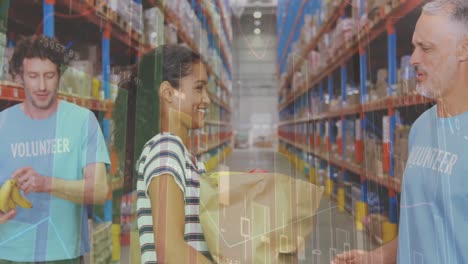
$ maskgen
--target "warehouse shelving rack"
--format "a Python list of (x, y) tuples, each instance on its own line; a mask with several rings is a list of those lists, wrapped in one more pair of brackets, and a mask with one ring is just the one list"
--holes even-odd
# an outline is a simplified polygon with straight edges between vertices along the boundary
[[(200, 136), (195, 133), (191, 135), (194, 139), (195, 145), (192, 141), (192, 146), (195, 146), (195, 154), (202, 161), (212, 166), (206, 166), (208, 171), (215, 169), (218, 163), (224, 159), (232, 150), (228, 141), (223, 144), (218, 144), (218, 142), (210, 142), (209, 145), (214, 147), (209, 147), (201, 148), (198, 143), (201, 141)], [(189, 34), (185, 32), (179, 18), (173, 11), (167, 8), (164, 1), (150, 0), (146, 0), (142, 3), (148, 8), (157, 7), (163, 12), (165, 22), (173, 24), (176, 28), (179, 41), (194, 50), (199, 52), (200, 48), (196, 40), (190, 38)], [(231, 109), (229, 101), (232, 95), (229, 84), (224, 83), (214, 70), (209, 61), (205, 61), (209, 75), (213, 78), (216, 85), (222, 89), (227, 95), (227, 100), (224, 100), (213, 93), (209, 92), (210, 98), (213, 104), (217, 105), (224, 113), (231, 114)], [(207, 11), (201, 12), (202, 1), (194, 0), (190, 0), (191, 5), (202, 25), (210, 34), (210, 44), (215, 46), (215, 40), (220, 38), (210, 32), (214, 26), (210, 23), (208, 25)], [(220, 127), (229, 127), (228, 122), (225, 123), (218, 120), (208, 120), (207, 124)], [(127, 159), (134, 160), (132, 149), (130, 147)], [(135, 91), (129, 91), (129, 98), (135, 98), (136, 94)], [(217, 10), (222, 10), (220, 0), (217, 3)], [(130, 110), (129, 116), (135, 116), (134, 110)], [(132, 173), (131, 166), (127, 166), (131, 169), (126, 171), (128, 175)], [(224, 67), (228, 70), (226, 61), (224, 61)], [(221, 50), (219, 46), (216, 49), (220, 54)], [(133, 103), (131, 109), (136, 107)], [(232, 130), (231, 132), (229, 137), (232, 137)], [(228, 50), (223, 53), (227, 54)], [(229, 78), (231, 78), (229, 70)], [(232, 33), (230, 35), (232, 40)]]
[[(48, 15), (54, 13), (55, 7), (63, 9), (68, 8), (71, 16), (75, 19), (84, 19), (86, 23), (90, 23), (99, 28), (107, 30), (107, 39), (111, 38), (116, 40), (127, 47), (135, 50), (140, 54), (152, 48), (141, 42), (141, 38), (135, 38), (131, 31), (125, 31), (113, 20), (105, 16), (98, 15), (98, 10), (104, 9), (103, 6), (93, 6), (86, 1), (74, 1), (71, 6), (68, 0), (49, 0), (44, 2), (44, 23), (43, 27), (44, 33), (53, 36), (54, 26), (54, 16)], [(71, 95), (61, 94), (61, 98), (88, 108), (92, 110), (105, 111), (109, 109), (111, 104), (106, 101), (101, 102), (95, 99), (83, 98)], [(1, 99), (5, 100), (20, 101), (24, 99), (24, 95), (21, 88), (13, 83), (3, 83), (1, 86)], [(178, 35), (181, 40), (194, 50), (199, 50), (198, 46), (194, 40), (190, 39), (186, 33), (180, 29), (182, 29), (176, 15), (169, 10), (163, 8), (167, 21), (173, 23), (178, 26)], [(230, 113), (231, 111), (229, 104), (211, 93), (210, 96), (213, 102), (223, 108)], [(200, 1), (192, 1), (196, 7), (197, 4), (201, 6), (202, 14), (209, 23), (209, 28), (214, 28), (208, 12), (203, 6)], [(217, 84), (230, 95), (231, 95), (228, 85), (219, 80), (218, 76), (215, 76)], [(109, 78), (107, 74), (103, 74), (105, 93), (109, 97), (106, 78)], [(226, 49), (222, 48), (222, 53), (224, 58), (228, 58)], [(209, 73), (214, 75), (214, 72), (208, 62), (208, 67)], [(156, 6), (161, 7), (161, 3), (150, 2)], [(217, 0), (218, 10), (222, 10), (219, 6), (222, 2)], [(109, 62), (105, 62), (102, 67), (108, 67)], [(223, 18), (223, 27), (226, 28), (226, 23)], [(233, 39), (231, 35), (228, 39)], [(103, 47), (109, 44), (103, 44)], [(103, 39), (104, 43), (108, 42)]]
[[(170, 10), (159, 4), (152, 2), (151, 3), (152, 6), (156, 6), (160, 8), (164, 11), (165, 19), (170, 23), (174, 24), (178, 30), (178, 35), (182, 42), (187, 44), (191, 49), (195, 50), (199, 50), (198, 44), (196, 44), (196, 41), (191, 39), (190, 38), (182, 29), (183, 29), (177, 16)], [(228, 88), (227, 84), (226, 84), (221, 81), (219, 81), (219, 83), (220, 87), (224, 90), (231, 96), (231, 92)], [(210, 64), (207, 64), (208, 71), (209, 73), (214, 75), (214, 72)], [(214, 95), (210, 95), (213, 97), (211, 98), (217, 99)], [(215, 77), (219, 80), (219, 76)], [(217, 100), (220, 101), (222, 100)]]
[[(103, 56), (102, 54), (103, 79), (104, 100), (99, 100), (87, 97), (59, 93), (58, 98), (76, 104), (94, 111), (100, 120), (106, 142), (110, 147), (110, 120), (113, 103), (110, 99), (110, 89), (109, 82), (110, 72), (105, 70), (110, 68), (110, 48), (111, 26), (107, 24), (103, 28), (101, 41)], [(43, 0), (43, 19), (42, 28), (43, 34), (49, 37), (55, 37), (55, 5), (58, 3), (59, 7), (63, 7), (65, 1)], [(0, 99), (8, 105), (24, 101), (25, 97), (24, 88), (15, 83), (2, 81), (0, 84)], [(95, 227), (97, 231), (103, 229), (111, 230), (112, 214), (112, 209), (113, 191), (122, 187), (116, 182), (112, 182), (104, 207), (104, 223)], [(90, 15), (89, 22), (97, 24), (103, 22), (96, 16)], [(108, 261), (112, 258), (110, 254), (102, 257), (96, 257), (95, 261)], [(12, 13), (12, 17), (7, 18), (18, 21), (18, 17), (16, 17), (16, 10), (13, 11), (7, 10), (6, 13)], [(111, 166), (107, 166), (109, 171), (115, 171), (116, 163)], [(123, 40), (121, 31), (113, 37)], [(18, 1), (17, 5), (28, 4), (27, 2), (20, 3)], [(5, 7), (10, 8), (9, 0)], [(106, 243), (112, 243), (111, 240), (106, 240)], [(32, 24), (25, 27), (35, 27)], [(94, 234), (92, 237), (94, 242)], [(95, 228), (91, 227), (92, 231)]]
[[(58, 26), (56, 19), (68, 23), (78, 23), (82, 26), (90, 29), (93, 40), (99, 39), (101, 43), (102, 57), (102, 87), (105, 99), (101, 100), (63, 93), (59, 93), (59, 98), (76, 104), (94, 111), (99, 118), (107, 144), (111, 150), (110, 142), (110, 132), (113, 103), (110, 97), (110, 77), (111, 53), (126, 54), (132, 59), (126, 62), (127, 65), (133, 64), (133, 59), (137, 59), (144, 53), (153, 48), (145, 43), (142, 34), (135, 31), (107, 6), (106, 1), (90, 0), (71, 1), (65, 0), (45, 0), (41, 1), (15, 0), (13, 11), (9, 0), (1, 6), (8, 8), (9, 15), (7, 19), (14, 25), (15, 34), (11, 34), (13, 29), (7, 28), (10, 32), (9, 37), (19, 34), (29, 34), (41, 32), (45, 35), (54, 37)], [(215, 47), (222, 58), (224, 66), (227, 70), (230, 79), (232, 79), (231, 74), (232, 63), (231, 53), (232, 29), (227, 33), (229, 19), (225, 15), (225, 2), (221, 0), (212, 1), (218, 13), (221, 13), (221, 25), (218, 25), (218, 32), (214, 31), (216, 27), (208, 9), (201, 0), (190, 0), (193, 8), (209, 33), (210, 47)], [(215, 141), (207, 143), (207, 147), (196, 152), (197, 156), (211, 154), (207, 162), (207, 169), (214, 169), (221, 160), (231, 152), (231, 146), (232, 129), (228, 120), (208, 120), (207, 124), (216, 127), (221, 127), (229, 131)], [(22, 87), (15, 83), (3, 81), (0, 84), (0, 99), (1, 107), (6, 107), (24, 101), (24, 91)], [(129, 190), (128, 185), (133, 182), (126, 177), (121, 177), (112, 182), (112, 187), (104, 208), (104, 224), (112, 223), (113, 209), (112, 201), (117, 202), (115, 195), (119, 196), (123, 190)], [(147, 6), (156, 6), (163, 9), (165, 20), (178, 26), (178, 38), (195, 51), (199, 50), (197, 42), (189, 37), (182, 29), (177, 15), (163, 8), (163, 1), (145, 0)], [(207, 65), (210, 76), (215, 78), (215, 82), (227, 95), (227, 101), (212, 93), (209, 95), (213, 103), (219, 106), (226, 113), (231, 113), (230, 98), (232, 93), (230, 85), (226, 84), (216, 74), (209, 61)], [(111, 173), (117, 173), (117, 160), (111, 151), (112, 165), (109, 169)], [(133, 162), (125, 164), (125, 173), (133, 174)], [(227, 43), (222, 43), (219, 34), (222, 30), (226, 35)], [(59, 25), (62, 32), (73, 33), (74, 28), (64, 29), (64, 25)], [(40, 13), (31, 13), (31, 10), (40, 10), (41, 6), (43, 11), (41, 19), (37, 18)], [(134, 159), (134, 153), (130, 154), (128, 150), (126, 161)], [(113, 260), (119, 259), (119, 254), (114, 249)], [(131, 146), (132, 141), (127, 140), (127, 149), (132, 150)], [(122, 55), (111, 59), (118, 60), (122, 65)], [(130, 107), (136, 107), (135, 102), (129, 102)], [(141, 0), (134, 0), (137, 4), (142, 4)], [(126, 131), (133, 129), (129, 124)], [(127, 138), (134, 134), (129, 131)], [(129, 117), (133, 111), (129, 108)], [(114, 248), (118, 247), (114, 239)], [(129, 95), (133, 93), (136, 91), (129, 91)], [(41, 23), (33, 22), (41, 20)]]
[[(223, 66), (227, 71), (231, 80), (232, 58), (227, 54), (230, 53), (225, 45), (231, 46), (230, 42), (222, 44), (220, 35), (216, 33), (214, 21), (210, 16), (207, 8), (201, 0), (190, 0), (191, 6), (204, 28), (208, 31), (210, 47), (215, 47), (217, 51), (223, 59)], [(199, 146), (198, 142), (201, 142), (201, 135), (195, 135), (195, 145), (199, 149), (195, 154), (205, 162), (207, 171), (211, 171), (215, 169), (218, 163), (224, 159), (232, 150), (230, 146), (232, 135), (232, 130), (228, 133), (226, 141), (222, 138), (220, 142), (209, 142), (207, 147), (203, 148)], [(146, 0), (150, 6), (158, 6), (164, 13), (165, 19), (176, 26), (179, 38), (193, 50), (200, 50), (196, 41), (190, 38), (188, 34), (184, 31), (179, 19), (173, 12), (164, 6), (160, 1), (156, 2), (153, 0)], [(215, 78), (215, 82), (226, 93), (228, 98), (231, 98), (232, 94), (228, 84), (224, 83), (219, 76), (217, 76), (209, 61), (207, 64), (209, 74)], [(212, 102), (220, 107), (222, 111), (230, 114), (232, 110), (228, 102), (217, 96), (213, 93), (209, 91), (209, 95)], [(228, 123), (217, 120), (209, 120), (206, 124), (219, 127), (227, 127), (231, 128)], [(218, 11), (222, 10), (221, 5), (221, 1), (213, 1), (213, 5), (215, 5)], [(229, 34), (226, 32), (229, 41), (232, 41), (232, 33)], [(221, 27), (226, 28), (225, 22), (223, 22)], [(205, 158), (205, 154), (209, 154), (209, 158)]]
[[(94, 99), (92, 98), (86, 98), (74, 95), (68, 95), (64, 93), (59, 93), (58, 98), (78, 105), (89, 109), (95, 111), (105, 112), (111, 108), (112, 104), (110, 101)], [(24, 91), (22, 87), (16, 83), (8, 82), (4, 81), (0, 83), (0, 100), (7, 101), (16, 102), (20, 102), (24, 101), (25, 96)]]
[[(340, 210), (345, 211), (345, 194), (343, 188), (351, 174), (358, 176), (361, 188), (361, 197), (355, 208), (356, 228), (361, 231), (364, 227), (362, 221), (367, 212), (367, 197), (368, 185), (372, 182), (388, 190), (389, 222), (386, 226), (387, 231), (383, 243), (396, 237), (398, 217), (398, 194), (401, 190), (401, 175), (395, 175), (393, 155), (394, 147), (394, 132), (396, 128), (396, 111), (403, 107), (416, 106), (426, 107), (434, 102), (419, 95), (409, 95), (402, 97), (392, 95), (392, 90), (397, 84), (397, 34), (395, 25), (422, 5), (423, 0), (388, 0), (379, 10), (379, 18), (364, 25), (358, 26), (358, 31), (349, 42), (345, 42), (329, 60), (326, 66), (314, 75), (306, 76), (304, 83), (294, 92), (289, 92), (279, 103), (280, 118), (279, 131), (280, 144), (279, 151), (289, 157), (292, 162), (296, 164), (299, 170), (309, 174), (312, 182), (319, 183), (320, 172), (326, 171), (328, 175), (324, 183), (327, 194), (336, 199)], [(369, 103), (366, 83), (369, 76), (368, 63), (367, 48), (385, 32), (387, 33), (387, 54), (389, 75), (388, 82), (387, 97)], [(305, 62), (305, 58), (309, 52), (316, 49), (319, 41), (345, 13), (345, 9), (349, 8), (349, 1), (335, 1), (332, 15), (320, 25), (316, 35), (300, 53), (292, 68), (286, 69), (284, 62), (290, 41), (284, 46), (280, 45), (278, 54), (282, 54), (279, 58), (278, 75), (285, 73), (285, 85), (279, 88), (279, 96), (284, 93), (286, 88), (291, 84), (293, 75)], [(383, 124), (383, 176), (366, 170), (363, 161), (363, 133), (373, 124), (366, 116), (375, 113), (385, 113)], [(356, 105), (347, 105), (347, 82), (349, 70), (347, 63), (357, 54), (359, 58), (360, 103)], [(346, 156), (346, 138), (343, 134), (349, 124), (349, 118), (355, 116), (356, 136), (355, 140), (356, 160), (349, 160)], [(342, 99), (342, 108), (338, 110), (322, 111), (322, 105), (325, 101), (324, 92), (332, 95), (336, 86), (339, 86)], [(298, 109), (311, 107), (314, 103), (310, 98), (319, 98), (320, 115), (304, 116), (297, 113)], [(299, 31), (295, 21), (289, 39)], [(321, 12), (320, 0), (311, 12)], [(360, 15), (364, 15), (363, 0), (359, 0), (361, 4)], [(332, 145), (337, 145), (337, 151), (332, 152)], [(280, 32), (284, 32), (283, 25), (279, 25)], [(279, 9), (292, 8), (290, 4)], [(303, 0), (300, 5), (303, 10), (305, 4)], [(335, 130), (335, 120), (340, 126)], [(339, 85), (335, 85), (336, 79), (339, 79)], [(337, 190), (337, 195), (333, 194), (333, 190)], [(333, 178), (337, 173), (339, 178)], [(302, 19), (297, 16), (296, 21)], [(288, 25), (287, 21), (282, 23)]]

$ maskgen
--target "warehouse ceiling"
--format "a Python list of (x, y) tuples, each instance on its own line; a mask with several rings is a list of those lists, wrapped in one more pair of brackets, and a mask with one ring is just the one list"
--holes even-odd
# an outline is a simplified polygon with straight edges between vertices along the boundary
[(271, 10), (276, 8), (277, 4), (277, 0), (231, 0), (230, 2), (233, 13), (238, 17), (242, 15), (245, 11), (249, 11), (253, 9), (267, 9)]
[[(233, 50), (234, 71), (233, 78), (233, 82), (234, 88), (240, 92), (240, 96), (271, 95), (276, 94), (277, 82), (275, 77), (277, 40), (276, 29), (276, 0), (249, 0), (242, 14), (239, 18), (233, 16), (232, 20), (234, 33)], [(261, 12), (261, 17), (254, 18), (255, 12)]]

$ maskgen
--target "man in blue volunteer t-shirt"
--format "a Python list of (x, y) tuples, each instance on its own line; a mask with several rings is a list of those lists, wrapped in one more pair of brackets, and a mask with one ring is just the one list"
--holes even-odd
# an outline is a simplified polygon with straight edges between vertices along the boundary
[(17, 43), (10, 65), (12, 76), (24, 86), (25, 96), (24, 102), (0, 112), (0, 185), (10, 178), (15, 178), (18, 186), (33, 204), (33, 209), (20, 208), (7, 212), (0, 212), (0, 263), (22, 263), (37, 262), (60, 263), (81, 263), (83, 255), (89, 251), (89, 241), (86, 204), (102, 204), (106, 200), (108, 189), (105, 164), (109, 164), (107, 147), (98, 123), (93, 113), (85, 108), (57, 99), (62, 64), (64, 63), (64, 53), (56, 40), (41, 36), (34, 36), (23, 39)]
[(337, 256), (333, 263), (337, 264), (342, 263), (388, 263), (415, 264), (468, 263), (468, 91), (468, 0), (434, 0), (426, 4), (416, 26), (413, 38), (414, 51), (411, 60), (417, 74), (417, 89), (420, 94), (436, 100), (437, 104), (417, 119), (413, 125), (409, 137), (409, 156), (404, 174), (401, 196), (399, 230), (398, 238), (371, 252), (357, 250), (343, 253)]

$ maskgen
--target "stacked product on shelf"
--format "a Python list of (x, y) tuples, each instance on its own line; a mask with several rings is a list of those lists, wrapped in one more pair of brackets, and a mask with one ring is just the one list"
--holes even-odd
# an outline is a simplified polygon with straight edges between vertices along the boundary
[(205, 124), (205, 128), (192, 131), (192, 146), (194, 146), (195, 152), (199, 156), (201, 157), (201, 161), (206, 162), (207, 171), (212, 171), (223, 158), (224, 160), (224, 156), (230, 152), (230, 148), (232, 135), (232, 128), (227, 124), (218, 123), (220, 124)]
[(383, 172), (382, 149), (382, 141), (372, 134), (368, 134), (368, 135), (364, 137), (364, 166), (367, 173), (374, 175), (378, 177), (383, 177)]
[(395, 176), (398, 180), (402, 181), (403, 174), (409, 154), (408, 147), (408, 141), (410, 126), (401, 125), (396, 128), (395, 133), (395, 137), (394, 154), (393, 158), (395, 166)]
[(384, 223), (389, 222), (389, 217), (381, 214), (375, 214), (371, 213), (365, 217), (364, 222), (369, 233), (375, 240), (377, 242), (380, 244), (384, 243), (383, 242), (383, 229)]
[(161, 32), (164, 32), (164, 15), (162, 11), (157, 7), (153, 7), (144, 11), (144, 34), (146, 43), (151, 46), (154, 47), (161, 43), (164, 43), (164, 34)]
[(0, 66), (1, 66), (0, 71), (0, 80), (5, 81), (12, 81), (11, 77), (9, 73), (9, 62), (13, 53), (13, 49), (9, 47), (8, 47), (6, 35), (5, 34), (0, 32), (0, 57), (1, 61)]
[[(107, 4), (110, 10), (114, 12), (119, 16), (119, 20), (123, 20), (122, 22), (118, 21), (125, 31), (129, 31), (129, 29), (136, 32), (140, 35), (142, 35), (144, 31), (143, 14), (143, 8), (141, 3), (133, 0), (108, 0)], [(96, 6), (100, 5), (96, 2)], [(98, 2), (102, 0), (96, 1)]]
[(414, 68), (410, 63), (410, 57), (411, 56), (407, 55), (401, 58), (399, 81), (400, 81), (399, 84), (397, 92), (398, 97), (399, 96), (404, 96), (413, 95), (417, 94), (416, 89), (416, 85), (415, 72)]
[[(93, 98), (99, 100), (104, 100), (104, 92), (102, 86), (102, 74), (97, 75), (92, 63), (86, 59), (81, 61), (71, 61), (69, 66), (62, 75), (59, 90), (62, 94), (73, 95), (83, 98)], [(110, 99), (113, 103), (117, 95), (120, 79), (118, 75), (114, 74), (110, 76), (109, 84), (110, 92)]]
[(173, 24), (169, 23), (164, 28), (164, 43), (167, 44), (177, 44), (178, 42), (178, 31), (177, 27)]
[(121, 245), (130, 245), (130, 232), (136, 229), (136, 223), (135, 225), (136, 217), (136, 192), (132, 192), (122, 196), (121, 205)]
[[(209, 44), (212, 35), (219, 36), (219, 32), (208, 30), (213, 26), (219, 25), (212, 23), (209, 25), (205, 26), (197, 16), (191, 6), (189, 1), (164, 1), (165, 7), (174, 21), (168, 24), (172, 24), (171, 28), (175, 28), (179, 31), (183, 31), (189, 42), (196, 43), (198, 50), (205, 61), (210, 62), (210, 64), (213, 68), (214, 74), (223, 83), (227, 85), (227, 89), (230, 90), (231, 83), (225, 64), (231, 65), (231, 57), (226, 58), (222, 55), (224, 50), (227, 54), (231, 54), (231, 51), (226, 47), (230, 46), (221, 43), (221, 48), (219, 49)], [(177, 34), (167, 34), (174, 37), (167, 37), (171, 42), (165, 42), (168, 43), (177, 43), (176, 38)], [(223, 60), (227, 60), (227, 62), (223, 64)], [(207, 23), (205, 17), (203, 20)], [(176, 24), (181, 25), (178, 28)]]
[(370, 235), (374, 238), (377, 243), (381, 244), (388, 239), (386, 236), (386, 231), (384, 226), (390, 222), (388, 215), (383, 202), (377, 193), (368, 191), (367, 195), (368, 199), (368, 215), (364, 217), (363, 222), (367, 229)]
[(108, 222), (103, 223), (93, 223), (92, 231), (91, 244), (91, 262), (88, 264), (107, 264), (111, 262), (113, 246), (112, 239), (112, 223)]

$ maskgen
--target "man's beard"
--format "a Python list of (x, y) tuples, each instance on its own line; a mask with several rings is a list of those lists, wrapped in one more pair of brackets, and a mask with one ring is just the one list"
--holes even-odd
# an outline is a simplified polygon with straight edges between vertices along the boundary
[(422, 84), (422, 81), (417, 81), (416, 86), (416, 91), (421, 95), (427, 98), (434, 99), (439, 95), (440, 95), (440, 92), (436, 92), (434, 89), (433, 85), (433, 81), (430, 80), (430, 77), (427, 70), (422, 66), (416, 66), (415, 69), (416, 72), (422, 72), (425, 74), (426, 78), (425, 82), (426, 83)]

